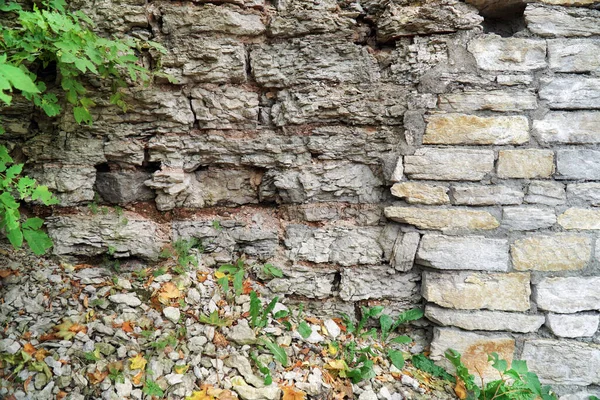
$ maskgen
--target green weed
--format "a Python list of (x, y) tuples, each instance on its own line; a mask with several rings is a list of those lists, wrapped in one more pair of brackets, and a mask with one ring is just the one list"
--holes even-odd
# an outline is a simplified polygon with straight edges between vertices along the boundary
[(446, 358), (453, 364), (456, 369), (457, 378), (464, 387), (466, 394), (466, 399), (471, 400), (534, 400), (538, 399), (545, 400), (556, 400), (557, 398), (549, 386), (542, 386), (537, 375), (529, 371), (526, 362), (521, 360), (513, 360), (510, 369), (508, 367), (508, 362), (499, 358), (498, 353), (493, 353), (488, 356), (488, 361), (492, 361), (492, 365), (500, 374), (501, 378), (488, 383), (481, 388), (476, 384), (474, 375), (470, 374), (468, 370), (462, 361), (460, 353), (452, 349), (448, 349), (445, 354)]

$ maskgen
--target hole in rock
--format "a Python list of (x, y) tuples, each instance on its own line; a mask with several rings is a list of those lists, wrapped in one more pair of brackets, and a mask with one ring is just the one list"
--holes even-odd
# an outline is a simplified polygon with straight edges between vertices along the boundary
[(484, 18), (483, 26), (485, 33), (494, 33), (504, 37), (509, 37), (526, 28), (524, 16), (524, 12), (526, 5), (525, 0), (466, 0), (466, 2), (476, 7)]
[(110, 163), (99, 163), (101, 164), (97, 164), (93, 167), (95, 167), (97, 173), (102, 172), (110, 172), (111, 170), (109, 164)]

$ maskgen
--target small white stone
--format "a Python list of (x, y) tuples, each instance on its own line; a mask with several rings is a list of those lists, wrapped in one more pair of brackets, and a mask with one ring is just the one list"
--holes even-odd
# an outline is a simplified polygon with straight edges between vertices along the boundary
[(125, 304), (131, 307), (135, 307), (141, 305), (141, 301), (135, 294), (131, 293), (119, 293), (121, 294), (117, 294), (109, 296), (108, 299), (112, 302), (121, 304)]
[(329, 336), (334, 339), (341, 333), (341, 329), (332, 319), (328, 319), (323, 322), (323, 323), (327, 331)]
[(180, 310), (174, 307), (166, 307), (163, 311), (163, 313), (167, 319), (168, 319), (174, 323), (178, 323), (180, 316)]
[(132, 286), (129, 280), (122, 278), (118, 278), (116, 284), (117, 286), (127, 290), (131, 290), (132, 288)]
[(376, 400), (378, 399), (376, 394), (374, 391), (370, 390), (364, 390), (366, 391), (362, 392), (358, 398), (360, 400)]
[(185, 375), (172, 373), (167, 375), (166, 374), (165, 379), (166, 379), (168, 384), (171, 385), (175, 385), (183, 382), (183, 376)]
[(117, 395), (121, 398), (126, 398), (130, 396), (133, 389), (131, 381), (127, 378), (125, 378), (123, 383), (115, 383), (115, 389), (117, 393)]

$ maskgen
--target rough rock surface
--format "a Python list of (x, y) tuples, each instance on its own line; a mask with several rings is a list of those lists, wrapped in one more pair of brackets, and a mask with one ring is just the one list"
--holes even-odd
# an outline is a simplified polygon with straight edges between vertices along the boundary
[[(582, 343), (599, 341), (591, 323), (578, 331), (575, 322), (561, 331), (555, 321), (580, 319), (600, 311), (595, 291), (600, 265), (600, 231), (599, 71), (600, 2), (596, 0), (348, 0), (240, 0), (179, 2), (131, 0), (74, 0), (73, 6), (93, 18), (99, 35), (140, 39), (140, 64), (171, 75), (176, 83), (157, 73), (152, 84), (143, 87), (130, 82), (122, 89), (128, 112), (109, 105), (111, 83), (85, 76), (95, 124), (79, 126), (69, 111), (50, 119), (16, 93), (11, 106), (2, 108), (3, 143), (30, 176), (49, 186), (61, 203), (47, 209), (25, 198), (23, 215), (45, 215), (56, 254), (70, 257), (65, 263), (79, 266), (111, 258), (114, 268), (147, 262), (193, 238), (210, 268), (243, 259), (263, 283), (263, 294), (335, 319), (342, 312), (354, 317), (363, 307), (384, 304), (392, 315), (423, 305), (437, 307), (437, 321), (459, 329), (474, 329), (480, 334), (509, 332), (520, 352), (523, 342), (572, 337)], [(182, 375), (165, 364), (165, 382), (178, 386), (167, 393), (175, 399), (184, 398), (195, 381), (208, 379), (203, 366)], [(354, 398), (389, 400), (408, 396), (395, 385), (410, 385), (418, 380), (407, 376), (396, 382), (385, 382), (389, 395), (377, 385), (356, 386)], [(66, 371), (58, 381), (36, 374), (28, 385), (50, 399), (64, 389), (69, 375), (83, 388), (88, 377)], [(212, 352), (213, 331), (195, 333), (191, 346), (212, 360), (210, 368), (226, 368)], [(285, 372), (311, 396), (320, 397), (322, 379), (312, 372), (297, 379), (294, 370)], [(562, 398), (598, 390), (582, 386), (598, 382), (588, 375), (580, 384), (569, 378), (557, 388)], [(108, 297), (129, 292), (121, 274), (114, 280), (125, 285), (97, 296), (107, 301), (108, 309), (145, 306), (144, 292), (136, 293), (140, 306), (111, 302)], [(116, 397), (138, 399), (145, 395), (130, 375), (113, 389)], [(212, 312), (220, 299), (209, 300), (199, 285), (183, 300)], [(277, 391), (261, 390), (244, 366), (240, 376), (259, 391), (245, 391), (242, 381), (234, 382), (244, 396), (275, 396)], [(584, 369), (596, 350), (588, 344), (579, 346), (572, 370)], [(22, 303), (23, 317), (39, 309), (43, 298)], [(144, 39), (161, 43), (167, 51), (163, 55), (143, 44)], [(120, 332), (110, 344), (121, 356), (131, 350), (118, 345)], [(267, 283), (267, 263), (282, 271)], [(170, 309), (168, 320), (161, 310), (156, 315), (170, 325), (177, 315)], [(556, 314), (539, 331), (537, 324), (548, 313)], [(541, 346), (535, 356), (542, 361), (550, 346)], [(522, 322), (526, 337), (507, 319)], [(316, 331), (309, 344), (328, 336)], [(4, 347), (16, 351), (15, 336)], [(20, 319), (12, 324), (23, 334)], [(26, 383), (26, 371), (15, 379)], [(168, 282), (161, 274), (154, 283)], [(539, 361), (539, 368), (553, 368)]]
[(494, 369), (488, 361), (488, 354), (494, 352), (510, 363), (512, 361), (515, 348), (515, 341), (512, 337), (503, 335), (482, 335), (449, 328), (434, 328), (434, 336), (431, 348), (431, 355), (432, 359), (437, 360), (448, 369), (452, 370), (451, 363), (442, 356), (449, 347), (461, 353), (463, 362), (470, 370), (479, 371), (484, 382), (497, 379), (498, 371)]

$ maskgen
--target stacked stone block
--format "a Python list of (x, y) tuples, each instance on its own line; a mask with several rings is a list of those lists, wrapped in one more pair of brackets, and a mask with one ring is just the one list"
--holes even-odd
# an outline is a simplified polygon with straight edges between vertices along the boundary
[[(425, 313), (433, 328), (432, 356), (443, 363), (443, 353), (449, 346), (462, 352), (469, 368), (481, 370), (486, 379), (494, 377), (485, 353), (495, 351), (507, 359), (524, 358), (545, 383), (554, 384), (562, 394), (583, 391), (587, 385), (600, 385), (598, 255), (600, 220), (600, 78), (600, 13), (595, 0), (487, 1), (430, 0), (280, 1), (248, 0), (183, 2), (112, 1), (80, 7), (97, 20), (101, 31), (156, 40), (169, 49), (167, 55), (145, 54), (143, 60), (160, 65), (179, 82), (158, 81), (151, 88), (129, 88), (130, 112), (123, 114), (98, 98), (93, 127), (80, 127), (67, 115), (57, 121), (36, 121), (36, 126), (20, 123), (23, 107), (7, 111), (9, 138), (20, 140), (32, 174), (53, 188), (66, 208), (56, 208), (48, 224), (57, 254), (98, 255), (116, 247), (115, 256), (157, 259), (161, 247), (178, 238), (196, 237), (204, 243), (207, 264), (214, 265), (245, 255), (250, 263), (270, 262), (283, 269), (284, 277), (270, 280), (264, 289), (326, 314), (380, 301), (397, 311), (425, 303)], [(85, 206), (97, 195), (106, 205), (126, 207), (125, 216), (113, 210), (93, 216)], [(483, 16), (505, 18), (504, 22), (484, 21)]]

